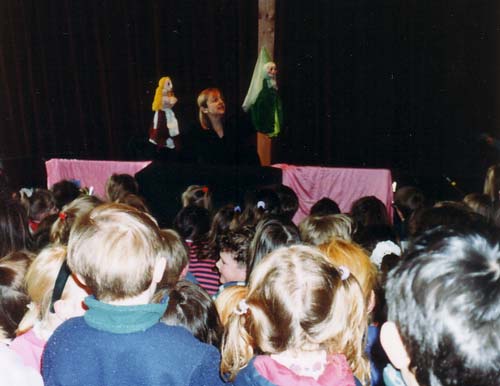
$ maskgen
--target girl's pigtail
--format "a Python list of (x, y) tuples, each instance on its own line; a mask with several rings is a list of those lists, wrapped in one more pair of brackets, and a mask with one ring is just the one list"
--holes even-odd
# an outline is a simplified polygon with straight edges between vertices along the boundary
[(35, 323), (40, 319), (40, 311), (39, 306), (32, 302), (27, 305), (27, 311), (24, 316), (20, 322), (16, 331), (16, 335), (19, 335), (27, 331), (33, 327)]
[(221, 373), (224, 379), (228, 379), (229, 381), (233, 381), (239, 371), (248, 364), (254, 354), (253, 345), (253, 340), (248, 332), (245, 325), (250, 322), (251, 314), (250, 306), (243, 299), (238, 305), (233, 313), (229, 318), (222, 341), (222, 346)]

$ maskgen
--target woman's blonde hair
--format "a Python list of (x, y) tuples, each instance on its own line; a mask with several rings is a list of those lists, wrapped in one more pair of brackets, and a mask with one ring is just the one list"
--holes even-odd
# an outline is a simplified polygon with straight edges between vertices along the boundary
[(185, 207), (192, 205), (202, 207), (210, 211), (212, 208), (212, 194), (207, 186), (195, 185), (190, 185), (181, 195), (182, 202), (182, 206)]
[(353, 221), (351, 217), (345, 214), (333, 214), (335, 215), (315, 216), (308, 216), (301, 221), (299, 225), (299, 230), (302, 242), (317, 246), (329, 242), (335, 238), (351, 241), (351, 235), (353, 228)]
[(59, 214), (58, 218), (52, 225), (49, 238), (51, 243), (56, 243), (66, 245), (68, 241), (70, 231), (72, 226), (79, 217), (89, 212), (103, 202), (100, 199), (94, 196), (85, 195), (77, 198), (64, 207)]
[(219, 95), (222, 99), (222, 94), (220, 90), (216, 88), (208, 88), (201, 91), (197, 98), (197, 103), (199, 110), (199, 122), (203, 129), (208, 130), (210, 127), (210, 122), (206, 114), (202, 110), (202, 108), (206, 108), (208, 100), (211, 95)]
[(260, 262), (250, 277), (245, 307), (238, 307), (239, 312), (230, 317), (223, 340), (222, 349), (221, 374), (229, 374), (229, 379), (233, 380), (240, 369), (246, 366), (255, 353), (273, 354), (292, 349), (303, 351), (312, 351), (323, 349), (332, 354), (340, 353), (345, 355), (355, 374), (363, 380), (369, 378), (363, 354), (364, 350), (364, 337), (367, 326), (364, 298), (360, 286), (353, 275), (345, 276), (321, 253), (315, 248), (304, 246), (293, 246), (277, 249)]
[(25, 277), (26, 289), (31, 301), (31, 305), (19, 325), (17, 332), (20, 333), (24, 332), (31, 328), (37, 320), (45, 320), (49, 312), (50, 305), (56, 279), (63, 263), (66, 257), (66, 247), (61, 245), (54, 245), (46, 248), (41, 251), (34, 260), (27, 272)]
[(234, 285), (226, 288), (219, 294), (215, 300), (215, 304), (221, 320), (223, 327), (227, 324), (233, 312), (237, 307), (238, 303), (247, 296), (248, 290), (247, 286), (239, 285)]
[(163, 77), (159, 79), (158, 86), (156, 89), (154, 99), (152, 105), (152, 111), (158, 111), (162, 109), (162, 102), (163, 92), (164, 86), (167, 81), (171, 81), (169, 77)]

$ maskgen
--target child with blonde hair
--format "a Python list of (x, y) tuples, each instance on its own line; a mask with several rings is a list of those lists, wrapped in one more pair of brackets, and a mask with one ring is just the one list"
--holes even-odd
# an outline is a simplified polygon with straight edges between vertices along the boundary
[(87, 294), (85, 290), (78, 285), (71, 275), (65, 262), (66, 254), (66, 248), (62, 246), (54, 246), (43, 249), (30, 266), (25, 278), (27, 292), (31, 300), (28, 310), (18, 326), (18, 335), (9, 346), (20, 355), (26, 365), (40, 371), (42, 353), (47, 340), (62, 322), (72, 317), (83, 315), (84, 311), (82, 304), (83, 300)]
[(355, 277), (344, 267), (337, 268), (318, 250), (305, 246), (293, 246), (277, 249), (262, 260), (251, 275), (246, 298), (240, 302), (229, 319), (223, 340), (221, 370), (236, 385), (321, 385), (332, 384), (344, 386), (357, 384), (351, 368), (357, 376), (366, 381), (363, 362), (363, 338), (366, 327), (366, 314), (363, 294)]
[(78, 219), (71, 231), (68, 246), (68, 266), (81, 282), (86, 284), (93, 296), (86, 297), (85, 303), (88, 308), (83, 317), (72, 318), (61, 325), (47, 342), (42, 361), (42, 370), (45, 386), (58, 385), (112, 386), (131, 385), (161, 386), (166, 384), (177, 385), (224, 385), (217, 371), (220, 363), (220, 355), (215, 347), (198, 341), (190, 332), (181, 327), (164, 325), (160, 320), (167, 307), (167, 302), (150, 304), (158, 284), (163, 277), (169, 249), (158, 225), (152, 217), (134, 208), (119, 204), (104, 204)]
[(352, 218), (345, 214), (335, 214), (331, 215), (318, 216), (312, 215), (308, 216), (301, 221), (299, 225), (299, 229), (301, 240), (305, 243), (316, 246), (327, 243), (334, 239), (342, 239), (347, 241), (351, 241), (351, 235), (354, 227)]
[[(362, 289), (366, 307), (366, 313), (370, 315), (370, 323), (367, 327), (367, 333), (366, 352), (370, 360), (370, 366), (369, 371), (372, 386), (383, 386), (382, 372), (388, 361), (380, 343), (380, 324), (372, 316), (374, 312), (375, 306), (380, 307), (382, 302), (383, 296), (380, 290), (378, 281), (379, 273), (377, 268), (363, 248), (357, 244), (348, 242), (344, 240), (337, 239), (327, 244), (320, 246), (320, 250), (327, 256), (334, 265), (339, 266), (346, 266), (358, 281)], [(376, 290), (379, 296), (374, 295)], [(365, 370), (368, 372), (368, 366)]]

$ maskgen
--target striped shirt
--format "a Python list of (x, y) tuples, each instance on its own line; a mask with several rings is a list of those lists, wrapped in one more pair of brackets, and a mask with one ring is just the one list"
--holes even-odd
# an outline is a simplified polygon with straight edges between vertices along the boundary
[(197, 280), (199, 285), (211, 295), (213, 295), (218, 291), (220, 283), (219, 279), (220, 275), (215, 265), (217, 260), (211, 257), (203, 258), (209, 254), (208, 242), (204, 241), (195, 243), (190, 240), (185, 240), (189, 250), (189, 271), (194, 275)]

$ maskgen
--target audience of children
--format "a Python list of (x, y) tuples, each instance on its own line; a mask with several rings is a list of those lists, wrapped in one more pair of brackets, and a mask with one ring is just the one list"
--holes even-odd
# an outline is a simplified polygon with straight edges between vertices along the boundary
[[(42, 371), (46, 385), (65, 384), (179, 384), (218, 385), (230, 380), (236, 385), (320, 385), (327, 384), (375, 386), (392, 385), (493, 385), (492, 369), (499, 370), (500, 342), (487, 334), (497, 329), (494, 302), (478, 304), (493, 317), (472, 322), (465, 303), (453, 302), (452, 293), (483, 298), (482, 289), (494, 295), (499, 259), (496, 252), (499, 211), (487, 196), (477, 193), (466, 196), (463, 203), (445, 201), (426, 208), (423, 193), (413, 186), (399, 189), (395, 195), (396, 225), (391, 227), (385, 206), (376, 197), (364, 197), (353, 203), (351, 214), (339, 214), (334, 200), (323, 198), (297, 228), (291, 221), (299, 205), (295, 193), (285, 186), (264, 187), (247, 195), (244, 209), (230, 202), (213, 213), (209, 187), (201, 185), (191, 186), (183, 193), (183, 205), (174, 221), (174, 230), (158, 228), (137, 188), (133, 176), (113, 175), (107, 183), (108, 200), (118, 203), (107, 204), (88, 194), (67, 202), (60, 212), (43, 218), (32, 236), (28, 229), (29, 217), (36, 221), (35, 208), (24, 208), (17, 199), (7, 195), (0, 202), (0, 261), (0, 355), (9, 350), (8, 360), (14, 362), (8, 375), (14, 377), (23, 362), (39, 371), (43, 348)], [(378, 341), (379, 327), (388, 319), (384, 295), (386, 282), (389, 315), (387, 352), (394, 364), (381, 373), (388, 360)], [(75, 184), (67, 180), (50, 191), (34, 190), (44, 197), (70, 197)], [(489, 327), (482, 338), (467, 328), (474, 323)], [(444, 256), (450, 258), (453, 249), (458, 267), (445, 266)], [(434, 285), (449, 304), (440, 303), (437, 295), (430, 294)], [(451, 324), (439, 323), (441, 313), (449, 316)], [(400, 239), (409, 245), (401, 258)], [(476, 346), (485, 349), (484, 358), (475, 354)], [(475, 347), (462, 345), (464, 335)], [(65, 263), (65, 244), (69, 242), (69, 255)], [(425, 313), (429, 304), (435, 315)], [(453, 322), (463, 326), (452, 331)], [(416, 268), (428, 266), (428, 272)], [(486, 280), (474, 282), (476, 276)]]

